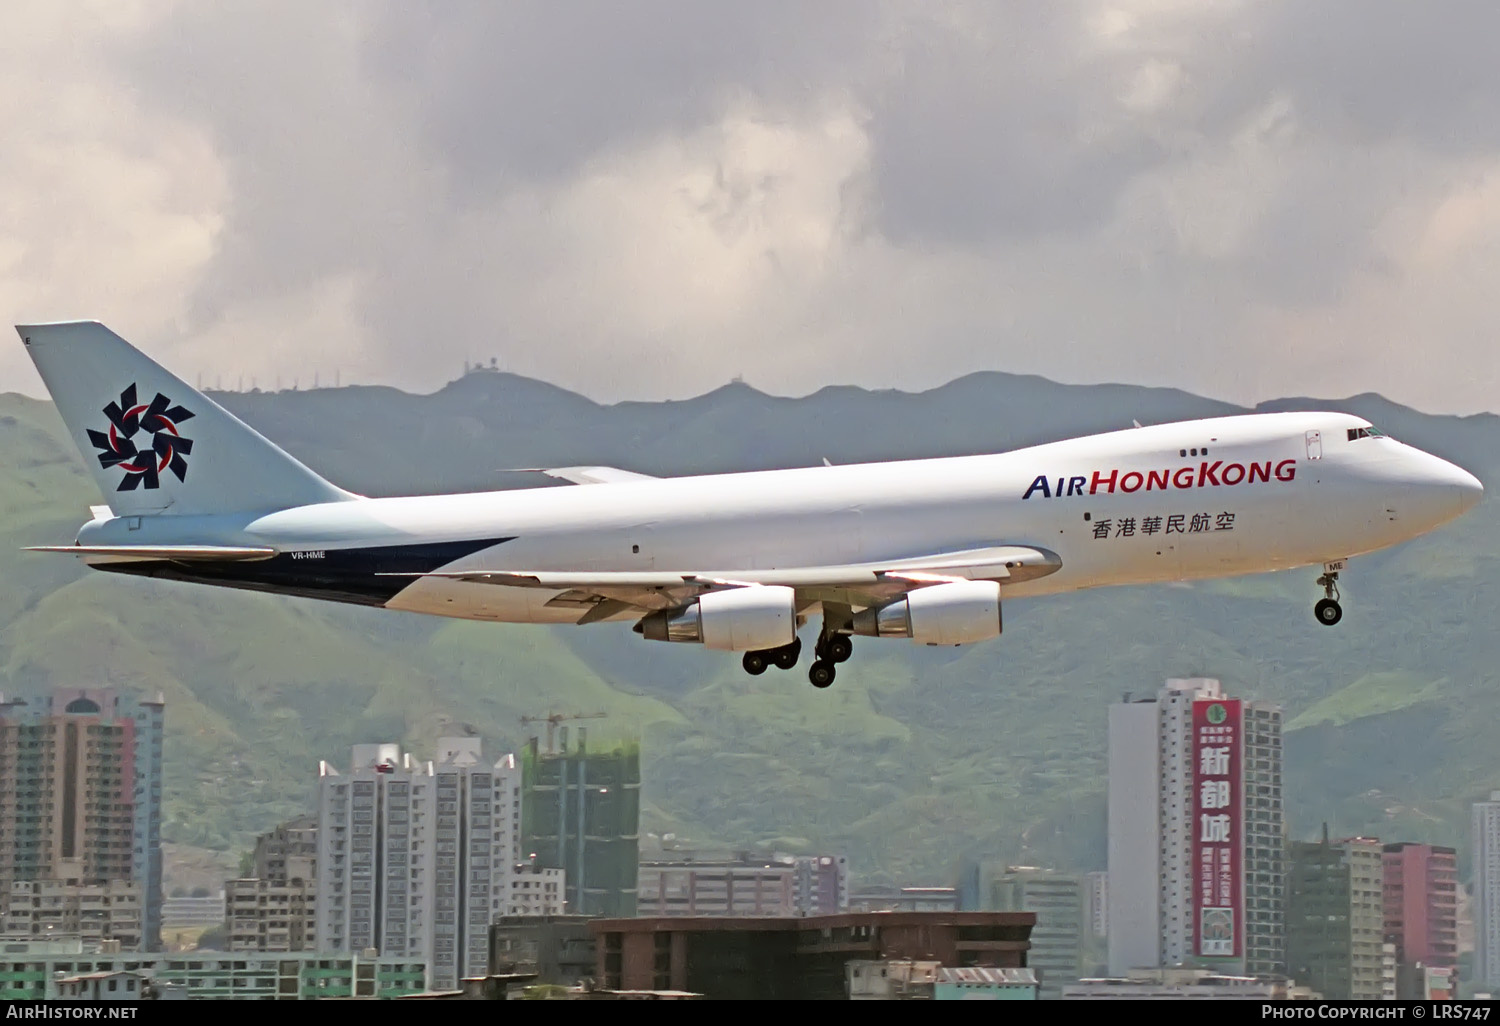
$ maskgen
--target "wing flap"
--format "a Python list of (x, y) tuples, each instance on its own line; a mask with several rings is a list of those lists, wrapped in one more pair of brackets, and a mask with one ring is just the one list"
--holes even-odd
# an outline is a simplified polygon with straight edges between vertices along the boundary
[(655, 589), (698, 588), (702, 590), (753, 585), (779, 585), (799, 587), (874, 585), (886, 577), (925, 573), (979, 580), (1027, 580), (1050, 574), (1061, 567), (1061, 559), (1047, 550), (1023, 546), (1000, 546), (861, 564), (704, 572), (648, 571), (564, 571), (468, 570), (399, 576), (430, 576), (480, 583), (561, 590), (583, 589), (599, 595), (604, 588)]
[(579, 608), (583, 624), (619, 616), (631, 609), (648, 611), (675, 608), (706, 592), (737, 587), (772, 585), (790, 586), (797, 590), (799, 607), (816, 603), (863, 607), (883, 602), (915, 589), (955, 579), (994, 580), (1012, 583), (1042, 577), (1061, 568), (1061, 558), (1048, 550), (1027, 546), (993, 546), (862, 564), (709, 572), (634, 571), (622, 572), (489, 570), (439, 571), (427, 574), (401, 574), (392, 576), (431, 577), (481, 584), (559, 591), (547, 604)]

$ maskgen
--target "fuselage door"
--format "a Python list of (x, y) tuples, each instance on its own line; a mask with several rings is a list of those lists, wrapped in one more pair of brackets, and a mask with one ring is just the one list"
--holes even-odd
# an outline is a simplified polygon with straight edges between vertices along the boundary
[(1322, 449), (1321, 432), (1317, 430), (1306, 431), (1305, 435), (1307, 456), (1308, 460), (1316, 460), (1322, 458)]

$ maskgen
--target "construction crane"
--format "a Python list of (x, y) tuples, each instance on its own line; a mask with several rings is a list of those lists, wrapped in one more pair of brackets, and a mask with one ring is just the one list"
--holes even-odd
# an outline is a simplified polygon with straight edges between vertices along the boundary
[(530, 716), (522, 716), (519, 721), (524, 725), (542, 722), (547, 722), (547, 751), (550, 753), (555, 751), (554, 741), (555, 733), (559, 723), (566, 720), (576, 720), (605, 718), (607, 714), (602, 712), (583, 714), (550, 713), (546, 717)]

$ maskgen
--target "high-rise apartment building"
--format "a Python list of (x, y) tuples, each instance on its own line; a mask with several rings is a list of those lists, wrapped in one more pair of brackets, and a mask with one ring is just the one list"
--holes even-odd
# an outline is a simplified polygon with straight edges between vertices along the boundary
[(479, 738), (441, 738), (436, 761), (420, 762), (394, 744), (355, 745), (348, 776), (340, 775), (326, 763), (320, 765), (318, 830), (316, 938), (319, 950), (357, 952), (373, 947), (384, 956), (425, 958), (430, 966), (429, 985), (434, 989), (456, 989), (463, 978), (484, 975), (488, 961), (488, 926), (510, 906), (515, 875), (516, 769), (513, 756), (491, 765), (482, 758)]
[(1078, 875), (1022, 866), (1008, 868), (992, 883), (990, 907), (996, 911), (1035, 912), (1036, 920), (1031, 932), (1027, 964), (1035, 971), (1039, 984), (1038, 996), (1043, 999), (1061, 999), (1063, 987), (1079, 980), (1083, 974), (1085, 934), (1089, 929), (1087, 909), (1087, 886)]
[(229, 951), (291, 952), (315, 950), (317, 818), (309, 816), (292, 820), (259, 837), (254, 850), (252, 876), (226, 881), (224, 900), (225, 922)]
[(1323, 840), (1315, 842), (1291, 842), (1287, 872), (1286, 939), (1287, 973), (1299, 984), (1332, 1000), (1382, 1000), (1384, 987), (1383, 956), (1384, 939), (1382, 850), (1377, 839), (1351, 838), (1330, 842), (1325, 824)]
[(1170, 680), (1153, 698), (1114, 704), (1109, 711), (1108, 860), (1107, 918), (1110, 973), (1119, 976), (1134, 968), (1202, 964), (1223, 971), (1265, 975), (1282, 970), (1284, 913), (1281, 712), (1278, 706), (1229, 698), (1215, 679)]
[(639, 848), (640, 774), (638, 745), (627, 744), (603, 751), (588, 751), (585, 730), (579, 730), (577, 749), (568, 750), (567, 730), (563, 728), (559, 750), (540, 752), (535, 737), (525, 753), (522, 822), (525, 831), (521, 854), (527, 864), (565, 872), (565, 907), (568, 914), (628, 917), (636, 915)]
[(1383, 854), (1383, 891), (1386, 940), (1395, 945), (1399, 972), (1404, 977), (1421, 975), (1411, 971), (1414, 966), (1451, 970), (1457, 967), (1457, 865), (1455, 848), (1403, 842), (1384, 845)]
[(110, 688), (91, 689), (65, 688), (0, 697), (0, 902), (7, 902), (16, 882), (77, 880), (80, 887), (96, 888), (129, 881), (137, 884), (141, 915), (138, 945), (146, 950), (160, 950), (162, 896), (160, 844), (164, 702), (160, 695), (150, 701)]
[(1472, 889), (1475, 941), (1474, 980), (1483, 989), (1500, 988), (1500, 790), (1490, 792), (1488, 800), (1475, 803), (1472, 810), (1472, 830), (1471, 834), (1473, 885)]

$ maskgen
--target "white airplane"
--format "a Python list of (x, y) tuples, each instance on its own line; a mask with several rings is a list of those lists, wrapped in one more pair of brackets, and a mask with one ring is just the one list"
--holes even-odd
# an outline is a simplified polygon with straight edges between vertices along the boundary
[(663, 479), (602, 467), (545, 468), (543, 472), (581, 485), (439, 496), (365, 498), (329, 483), (95, 321), (18, 326), (18, 331), (107, 500), (79, 530), (75, 544), (39, 550), (74, 553), (98, 570), (273, 592), (468, 619), (526, 623), (632, 622), (644, 638), (740, 652), (748, 673), (795, 666), (800, 656), (799, 626), (822, 615), (810, 680), (825, 688), (852, 651), (851, 635), (907, 639), (926, 645), (961, 645), (999, 636), (1002, 599), (1106, 586), (1187, 580), (1320, 566), (1316, 619), (1330, 626), (1342, 618), (1336, 581), (1348, 558), (1398, 544), (1450, 522), (1481, 500), (1481, 482), (1456, 465), (1387, 437), (1362, 418), (1339, 413), (1266, 413), (1139, 427), (991, 455)]

